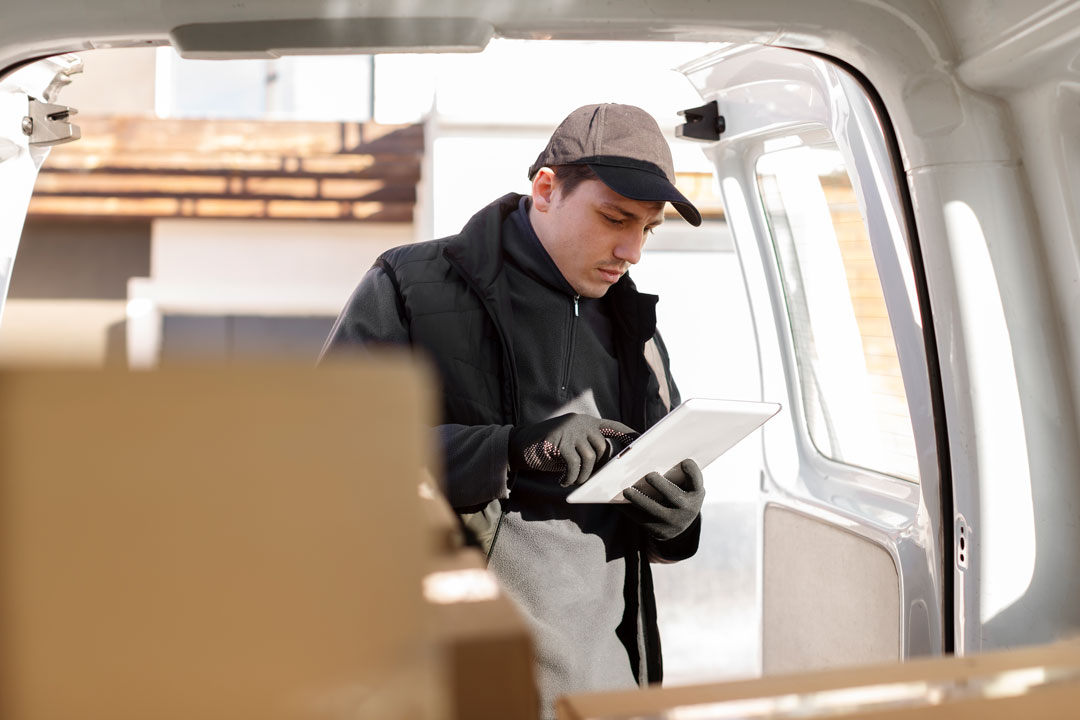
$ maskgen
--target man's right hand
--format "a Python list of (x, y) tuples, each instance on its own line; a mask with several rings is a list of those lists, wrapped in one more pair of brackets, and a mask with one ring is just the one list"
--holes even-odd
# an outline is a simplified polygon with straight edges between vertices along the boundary
[(566, 471), (560, 482), (563, 486), (579, 485), (590, 477), (599, 460), (602, 464), (609, 454), (608, 436), (618, 438), (624, 446), (639, 433), (618, 422), (580, 414), (570, 413), (530, 425), (516, 426), (511, 430), (509, 441), (509, 465), (514, 470), (528, 469), (553, 472)]

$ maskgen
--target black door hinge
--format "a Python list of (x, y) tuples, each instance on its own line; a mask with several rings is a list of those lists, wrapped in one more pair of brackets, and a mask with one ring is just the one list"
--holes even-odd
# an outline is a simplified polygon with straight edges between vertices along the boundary
[(685, 139), (712, 142), (719, 140), (726, 127), (725, 118), (718, 113), (718, 101), (714, 100), (704, 105), (696, 108), (679, 111), (678, 114), (686, 118), (686, 122), (676, 127), (676, 136)]

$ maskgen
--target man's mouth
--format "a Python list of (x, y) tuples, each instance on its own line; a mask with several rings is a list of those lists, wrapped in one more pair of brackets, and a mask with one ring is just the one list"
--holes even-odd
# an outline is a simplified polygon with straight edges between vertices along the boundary
[(598, 268), (599, 271), (604, 278), (606, 280), (612, 283), (617, 282), (623, 273), (621, 270), (608, 268)]

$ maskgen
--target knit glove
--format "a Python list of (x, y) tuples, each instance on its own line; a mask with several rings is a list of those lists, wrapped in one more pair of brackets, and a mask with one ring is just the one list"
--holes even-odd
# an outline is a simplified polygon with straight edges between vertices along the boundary
[(516, 426), (511, 430), (509, 440), (509, 463), (512, 470), (526, 469), (560, 473), (559, 482), (563, 487), (582, 484), (593, 472), (638, 436), (634, 430), (618, 422), (575, 413), (570, 413), (529, 425)]
[(623, 491), (623, 496), (630, 503), (624, 510), (652, 536), (659, 540), (670, 540), (687, 530), (700, 513), (705, 493), (702, 472), (695, 461), (687, 458), (662, 475), (655, 472), (648, 474)]

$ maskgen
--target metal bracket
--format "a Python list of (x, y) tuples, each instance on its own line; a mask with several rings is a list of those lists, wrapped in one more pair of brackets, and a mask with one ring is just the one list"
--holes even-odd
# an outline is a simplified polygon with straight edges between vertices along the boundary
[(50, 83), (42, 93), (42, 98), (48, 102), (54, 102), (57, 98), (60, 91), (72, 82), (71, 76), (83, 72), (84, 66), (81, 57), (73, 54), (66, 54), (62, 56), (50, 59), (57, 68), (56, 72)]
[(719, 115), (717, 101), (713, 100), (705, 105), (695, 108), (679, 111), (678, 115), (686, 117), (687, 122), (677, 126), (675, 132), (677, 138), (707, 142), (714, 142), (719, 140), (721, 134), (726, 130), (726, 122), (723, 116)]
[(70, 123), (70, 116), (78, 113), (77, 109), (61, 105), (42, 102), (34, 98), (29, 98), (27, 115), (22, 119), (22, 132), (29, 137), (29, 144), (33, 146), (50, 146), (75, 141), (81, 137), (80, 127)]

